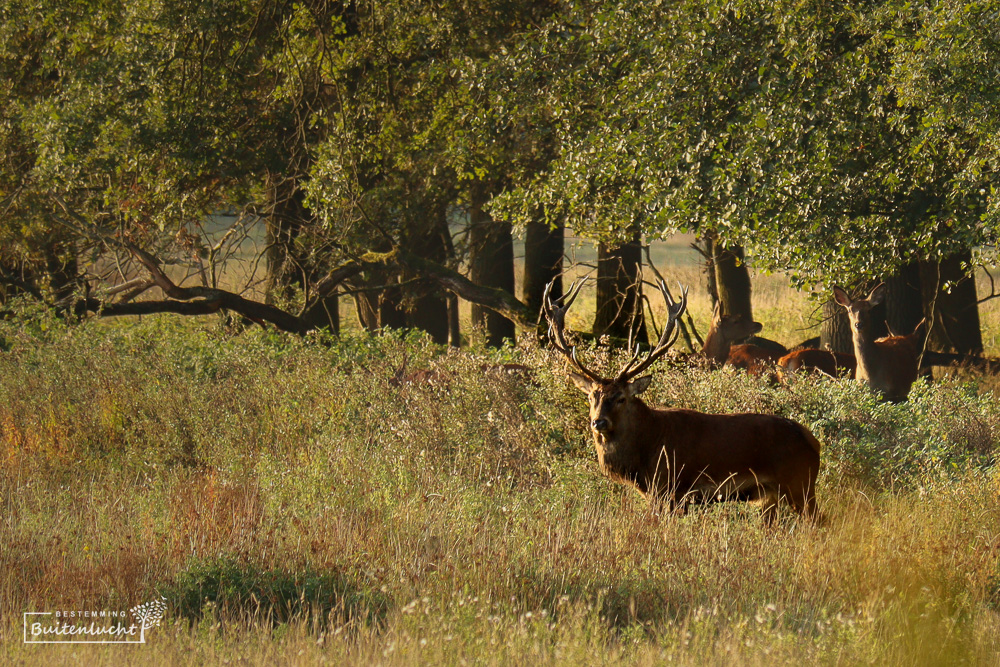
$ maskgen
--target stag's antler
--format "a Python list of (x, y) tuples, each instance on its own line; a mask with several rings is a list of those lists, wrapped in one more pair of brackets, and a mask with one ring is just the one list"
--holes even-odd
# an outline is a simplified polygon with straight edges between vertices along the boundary
[[(544, 313), (549, 324), (549, 338), (552, 345), (565, 356), (587, 377), (596, 382), (605, 382), (601, 376), (583, 365), (577, 357), (577, 347), (566, 342), (565, 331), (565, 316), (585, 282), (585, 278), (574, 282), (566, 295), (553, 301), (550, 294), (554, 281), (548, 284), (544, 292)], [(675, 324), (686, 309), (688, 289), (681, 286), (682, 296), (679, 302), (675, 302), (663, 279), (658, 279), (658, 287), (667, 305), (668, 317), (658, 342), (640, 363), (640, 351), (637, 344), (632, 356), (617, 376), (617, 381), (627, 381), (641, 373), (670, 349), (679, 334)]]
[(675, 302), (662, 277), (658, 281), (658, 287), (666, 302), (668, 318), (664, 326), (657, 344), (652, 348), (643, 360), (639, 362), (640, 351), (637, 344), (632, 356), (617, 376), (617, 381), (628, 381), (637, 376), (645, 370), (654, 362), (666, 353), (674, 343), (679, 333), (676, 324), (686, 309), (687, 302), (688, 288), (678, 285), (682, 293), (680, 302)]
[(578, 360), (575, 345), (569, 345), (565, 336), (565, 315), (578, 295), (585, 282), (585, 278), (574, 281), (565, 295), (554, 300), (550, 297), (555, 280), (548, 283), (543, 294), (543, 310), (549, 325), (548, 332), (550, 342), (557, 350), (563, 354), (586, 376), (597, 383), (602, 381), (600, 375), (587, 368)]

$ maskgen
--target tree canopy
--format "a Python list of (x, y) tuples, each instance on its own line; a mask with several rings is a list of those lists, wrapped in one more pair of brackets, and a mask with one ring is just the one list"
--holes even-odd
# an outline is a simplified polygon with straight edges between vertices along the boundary
[[(521, 183), (497, 201), (500, 211), (523, 218), (540, 205), (551, 215), (566, 214), (581, 233), (600, 238), (621, 233), (637, 220), (648, 235), (665, 235), (680, 231), (712, 232), (728, 243), (743, 245), (759, 268), (790, 271), (802, 282), (857, 279), (888, 273), (909, 259), (940, 257), (975, 244), (993, 244), (996, 237), (995, 111), (997, 107), (998, 16), (996, 3), (793, 2), (582, 3), (564, 20), (565, 30), (549, 30), (505, 63), (516, 73), (525, 62), (534, 76), (547, 75), (546, 87), (558, 101), (545, 111), (561, 119), (559, 153), (538, 177)], [(570, 67), (556, 56), (550, 69), (542, 69), (546, 53), (569, 54)]]
[(135, 247), (159, 260), (204, 261), (215, 241), (195, 232), (208, 214), (225, 209), (265, 216), (293, 198), (300, 218), (283, 243), (298, 244), (291, 260), (309, 266), (306, 290), (395, 261), (392, 281), (405, 285), (426, 281), (515, 314), (518, 301), (456, 280), (463, 256), (447, 226), (453, 212), (486, 202), (494, 217), (522, 225), (540, 220), (565, 223), (581, 236), (607, 242), (693, 231), (741, 246), (758, 269), (787, 271), (801, 284), (851, 282), (886, 274), (914, 259), (933, 259), (996, 242), (1000, 2), (833, 2), (814, 0), (676, 2), (397, 0), (386, 2), (227, 0), (217, 3), (1, 0), (0, 163), (0, 270), (20, 262), (62, 267), (77, 281), (94, 277), (72, 267), (77, 257), (103, 258), (113, 283), (130, 277), (120, 260), (148, 269)]

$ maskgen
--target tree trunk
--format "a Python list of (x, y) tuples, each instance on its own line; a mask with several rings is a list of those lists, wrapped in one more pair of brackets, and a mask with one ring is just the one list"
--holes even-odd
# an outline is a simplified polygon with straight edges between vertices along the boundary
[(851, 330), (847, 315), (846, 310), (831, 299), (823, 304), (823, 319), (820, 336), (820, 348), (836, 352), (853, 354), (854, 350)]
[(357, 292), (354, 296), (359, 322), (366, 331), (373, 332), (385, 327), (397, 329), (406, 327), (406, 317), (401, 307), (402, 295), (401, 289), (393, 283), (397, 282), (397, 277), (382, 267), (371, 266), (366, 268), (363, 280), (359, 280), (360, 286), (369, 290)]
[(294, 245), (302, 226), (308, 215), (303, 205), (304, 195), (295, 179), (270, 175), (266, 184), (268, 199), (265, 221), (266, 240), (267, 246), (265, 252), (266, 267), (265, 302), (272, 305), (276, 300), (286, 300), (292, 296), (294, 285), (303, 286), (305, 277), (303, 268), (296, 257)]
[[(509, 223), (493, 220), (491, 216), (482, 210), (485, 196), (477, 196), (470, 210), (469, 241), (470, 280), (479, 285), (504, 289), (513, 295), (515, 290), (512, 229)], [(496, 312), (476, 304), (472, 304), (472, 327), (484, 330), (487, 346), (501, 347), (505, 340), (513, 340), (516, 334), (515, 323)]]
[(4, 305), (14, 296), (23, 292), (34, 290), (33, 294), (38, 291), (34, 289), (33, 278), (29, 274), (23, 263), (16, 263), (12, 261), (5, 261), (0, 257), (0, 306)]
[[(436, 344), (446, 345), (449, 341), (450, 321), (446, 296), (441, 292), (436, 283), (429, 281), (421, 281), (418, 285), (407, 287), (406, 292), (406, 325), (428, 332)], [(430, 221), (429, 227), (411, 227), (402, 243), (415, 254), (442, 264), (447, 260), (450, 241), (450, 232), (447, 225), (444, 206), (431, 206), (428, 211), (425, 220)], [(403, 275), (407, 279), (418, 279), (423, 277), (418, 275)]]
[(719, 301), (719, 294), (716, 281), (715, 264), (713, 257), (713, 241), (711, 237), (707, 236), (696, 240), (695, 245), (696, 250), (701, 254), (704, 259), (702, 266), (706, 277), (706, 284), (707, 292), (710, 298), (711, 309), (713, 313)]
[(72, 243), (66, 242), (54, 242), (45, 246), (44, 250), (45, 272), (45, 280), (48, 292), (52, 301), (56, 303), (63, 302), (71, 297), (77, 284), (79, 273), (77, 255)]
[(449, 293), (447, 297), (449, 328), (448, 341), (449, 347), (456, 348), (461, 348), (460, 312), (459, 311), (460, 301), (457, 295)]
[(887, 289), (885, 322), (889, 331), (902, 335), (910, 334), (924, 316), (919, 262), (910, 262), (902, 267), (897, 273), (890, 276), (885, 280)]
[(751, 296), (751, 283), (748, 269), (744, 261), (744, 252), (741, 246), (724, 247), (714, 238), (711, 242), (711, 256), (714, 269), (715, 284), (722, 313), (729, 315), (741, 315), (749, 321), (753, 320)]
[[(293, 297), (295, 287), (305, 290), (317, 277), (316, 273), (320, 267), (313, 265), (300, 255), (296, 248), (297, 239), (307, 225), (314, 219), (304, 203), (304, 194), (297, 179), (272, 176), (267, 181), (268, 203), (265, 225), (267, 244), (265, 252), (266, 265), (265, 302), (272, 305), (278, 300), (285, 301)], [(339, 297), (334, 293), (313, 304), (301, 314), (301, 318), (316, 328), (326, 328), (335, 333), (339, 333)]]
[(339, 293), (336, 291), (320, 299), (303, 312), (301, 316), (304, 321), (316, 328), (325, 328), (335, 335), (339, 335), (340, 327), (339, 298)]
[(606, 335), (623, 340), (628, 340), (630, 331), (634, 329), (637, 342), (648, 343), (641, 300), (642, 288), (639, 278), (641, 263), (641, 245), (637, 231), (633, 240), (615, 248), (610, 248), (604, 243), (599, 244), (598, 253), (597, 297), (596, 314), (593, 329), (594, 336)]
[(564, 250), (564, 227), (561, 223), (552, 228), (546, 222), (531, 222), (526, 225), (525, 242), (524, 273), (522, 291), (522, 298), (531, 312), (540, 313), (542, 308), (544, 291), (548, 283), (555, 281), (550, 294), (553, 299), (561, 297), (563, 293), (562, 276), (561, 278)]
[[(939, 262), (921, 262), (921, 275), (925, 304), (925, 313), (932, 324), (929, 333), (928, 349), (941, 352), (952, 352), (962, 354), (980, 354), (983, 349), (975, 281), (967, 275), (963, 266), (971, 264), (971, 251), (966, 251), (951, 256)], [(948, 283), (953, 283), (950, 292), (945, 292), (943, 288)]]
[(407, 325), (414, 328), (418, 328), (428, 333), (436, 344), (445, 345), (449, 343), (450, 323), (447, 301), (443, 295), (435, 290), (418, 296), (412, 308), (407, 311)]

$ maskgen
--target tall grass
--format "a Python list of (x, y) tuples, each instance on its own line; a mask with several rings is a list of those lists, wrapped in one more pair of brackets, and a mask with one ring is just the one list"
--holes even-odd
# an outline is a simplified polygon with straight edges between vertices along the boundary
[[(298, 340), (255, 329), (235, 338), (211, 327), (167, 317), (70, 327), (39, 312), (18, 324), (0, 323), (7, 351), (0, 354), (0, 658), (6, 662), (167, 663), (195, 662), (405, 664), (411, 663), (710, 664), (834, 663), (926, 664), (991, 663), (1000, 649), (1000, 480), (994, 467), (1000, 428), (997, 400), (967, 381), (918, 386), (907, 404), (887, 406), (855, 383), (804, 377), (784, 388), (734, 372), (663, 366), (650, 392), (653, 402), (710, 411), (760, 411), (790, 416), (811, 427), (825, 446), (817, 496), (828, 522), (819, 528), (787, 516), (770, 526), (748, 508), (732, 503), (670, 515), (598, 475), (586, 425), (586, 403), (565, 377), (561, 361), (529, 344), (517, 349), (446, 352), (417, 335)], [(162, 594), (170, 603), (165, 626), (150, 631), (147, 647), (22, 645), (21, 612), (63, 609), (124, 609)], [(433, 382), (401, 382), (403, 366), (439, 370)], [(493, 372), (488, 365), (513, 361), (532, 367), (531, 378)], [(598, 350), (595, 363), (616, 363)]]

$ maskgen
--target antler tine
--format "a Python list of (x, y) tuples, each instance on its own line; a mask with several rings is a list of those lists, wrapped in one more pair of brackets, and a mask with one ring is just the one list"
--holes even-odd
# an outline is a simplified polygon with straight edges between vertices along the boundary
[(675, 325), (686, 309), (688, 293), (688, 288), (677, 284), (682, 293), (680, 301), (674, 301), (673, 297), (662, 278), (657, 283), (667, 305), (668, 317), (656, 346), (652, 348), (646, 358), (633, 367), (638, 357), (638, 349), (636, 352), (618, 375), (618, 380), (627, 380), (641, 373), (671, 348), (680, 333)]
[(570, 307), (577, 297), (585, 282), (585, 278), (573, 282), (568, 292), (560, 298), (553, 300), (551, 296), (551, 290), (554, 284), (554, 280), (548, 283), (543, 293), (543, 309), (549, 325), (548, 330), (550, 343), (565, 356), (587, 377), (598, 382), (603, 381), (600, 376), (586, 367), (578, 360), (576, 346), (568, 343), (565, 337), (565, 316)]
[[(628, 376), (632, 367), (638, 360), (641, 352), (638, 341), (635, 345), (631, 356), (617, 376), (621, 379)], [(626, 350), (632, 351), (631, 347)]]
[[(549, 336), (558, 345), (562, 343), (562, 351), (566, 351), (564, 334), (565, 316), (570, 307), (577, 297), (583, 285), (584, 280), (574, 281), (571, 285), (569, 291), (564, 295), (555, 300), (551, 299), (551, 293), (555, 280), (548, 282), (543, 293), (543, 307), (549, 326)], [(565, 305), (557, 305), (563, 302)]]
[(629, 324), (627, 344), (626, 350), (631, 351), (638, 344), (636, 340), (637, 333), (637, 329), (636, 325), (642, 313), (643, 304), (642, 300), (641, 289), (643, 282), (643, 273), (640, 265), (637, 269), (637, 277), (633, 287), (636, 287), (637, 297), (634, 302), (631, 316)]

